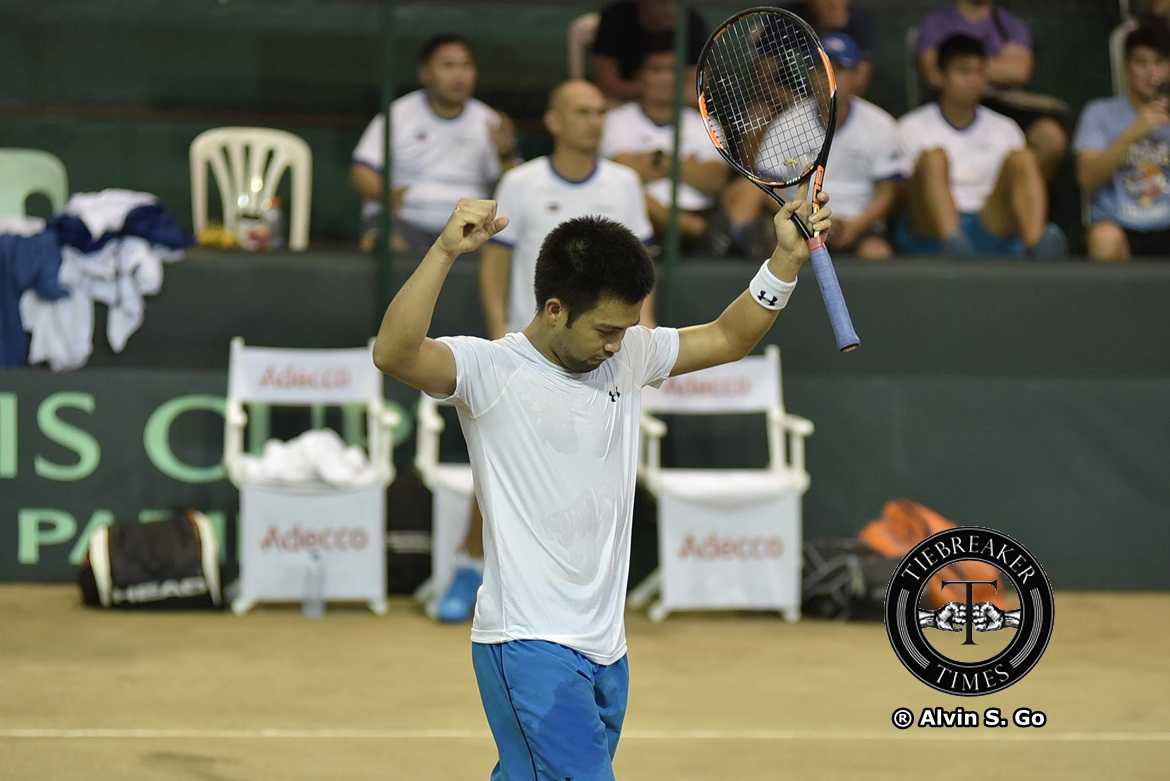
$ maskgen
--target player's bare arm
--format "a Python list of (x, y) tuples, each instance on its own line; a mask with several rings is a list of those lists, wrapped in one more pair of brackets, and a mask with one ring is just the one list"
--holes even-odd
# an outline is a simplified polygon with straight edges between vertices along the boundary
[(508, 222), (506, 217), (496, 216), (496, 201), (463, 199), (458, 204), (443, 231), (387, 308), (374, 345), (374, 362), (379, 369), (412, 387), (436, 395), (449, 395), (455, 389), (456, 369), (453, 353), (444, 344), (427, 337), (437, 299), (452, 265), (459, 255), (477, 250), (492, 236), (504, 229)]
[[(760, 306), (750, 290), (744, 290), (714, 322), (680, 329), (679, 355), (672, 372), (672, 376), (738, 360), (748, 355), (773, 325), (780, 311)], [(777, 245), (767, 264), (767, 270), (782, 283), (794, 283), (800, 268), (810, 257), (805, 240), (792, 221), (793, 214), (798, 215), (814, 231), (827, 232), (831, 226), (831, 209), (825, 206), (829, 200), (827, 193), (820, 193), (816, 198), (821, 207), (813, 213), (811, 202), (798, 198), (784, 204), (774, 217)]]

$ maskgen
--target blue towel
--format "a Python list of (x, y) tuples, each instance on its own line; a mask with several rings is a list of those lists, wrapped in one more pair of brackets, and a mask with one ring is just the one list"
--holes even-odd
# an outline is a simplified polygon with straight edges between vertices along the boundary
[(19, 308), (20, 297), (27, 289), (34, 289), (41, 298), (54, 301), (70, 294), (58, 284), (61, 257), (57, 234), (47, 230), (29, 237), (6, 234), (0, 235), (0, 367), (19, 367), (27, 365), (28, 349), (28, 336), (23, 328)]

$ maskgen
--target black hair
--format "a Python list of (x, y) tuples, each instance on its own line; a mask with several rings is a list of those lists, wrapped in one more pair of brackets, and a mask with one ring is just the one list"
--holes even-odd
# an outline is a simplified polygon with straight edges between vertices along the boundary
[(595, 306), (604, 294), (630, 303), (640, 302), (652, 291), (655, 279), (654, 267), (643, 243), (621, 224), (600, 216), (586, 216), (568, 220), (560, 224), (544, 239), (536, 262), (535, 277), (535, 290), (538, 312), (549, 298), (557, 298), (567, 307), (569, 326), (582, 314)]
[(636, 69), (640, 69), (651, 55), (667, 53), (672, 55), (676, 52), (672, 35), (669, 39), (657, 38), (652, 38), (644, 43), (641, 48), (639, 61)]
[(461, 35), (452, 33), (435, 35), (426, 41), (419, 50), (418, 59), (418, 65), (425, 65), (440, 47), (450, 44), (457, 44), (461, 45), (471, 52), (471, 45), (467, 38)]
[(1135, 50), (1140, 47), (1150, 48), (1163, 58), (1170, 57), (1170, 33), (1160, 27), (1156, 27), (1152, 26), (1139, 26), (1127, 34), (1124, 41), (1124, 56), (1127, 61), (1131, 58)]
[(964, 34), (957, 34), (948, 37), (942, 41), (937, 50), (937, 66), (940, 71), (944, 71), (952, 61), (960, 57), (972, 56), (984, 60), (988, 59), (986, 49), (978, 39)]

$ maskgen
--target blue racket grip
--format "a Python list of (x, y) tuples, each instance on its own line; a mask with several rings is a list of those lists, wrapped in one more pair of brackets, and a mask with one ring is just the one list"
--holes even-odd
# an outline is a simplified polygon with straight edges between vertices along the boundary
[(810, 252), (810, 258), (834, 334), (838, 350), (844, 352), (856, 349), (860, 344), (860, 340), (855, 331), (829, 254), (822, 238), (818, 236), (807, 240), (807, 244)]

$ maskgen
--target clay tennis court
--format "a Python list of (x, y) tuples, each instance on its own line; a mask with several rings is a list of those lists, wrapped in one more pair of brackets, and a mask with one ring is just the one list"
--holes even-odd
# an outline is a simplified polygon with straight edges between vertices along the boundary
[[(333, 608), (321, 622), (305, 621), (297, 608), (263, 607), (242, 618), (227, 614), (98, 612), (81, 608), (71, 585), (0, 587), (4, 631), (0, 649), (0, 778), (242, 781), (256, 779), (487, 779), (495, 754), (472, 676), (467, 628), (436, 625), (404, 598), (393, 599), (389, 614), (380, 619), (359, 608)], [(629, 613), (631, 699), (615, 770), (622, 781), (670, 779), (979, 779), (1166, 779), (1170, 758), (1170, 628), (1170, 595), (1057, 592), (1055, 632), (1045, 657), (1025, 679), (1000, 696), (961, 699), (937, 694), (912, 678), (894, 658), (881, 625), (804, 621), (793, 626), (767, 614), (682, 614), (659, 625)], [(890, 720), (894, 707), (961, 706), (971, 709), (1028, 707), (1045, 711), (1049, 721), (1043, 729), (894, 730)]]

